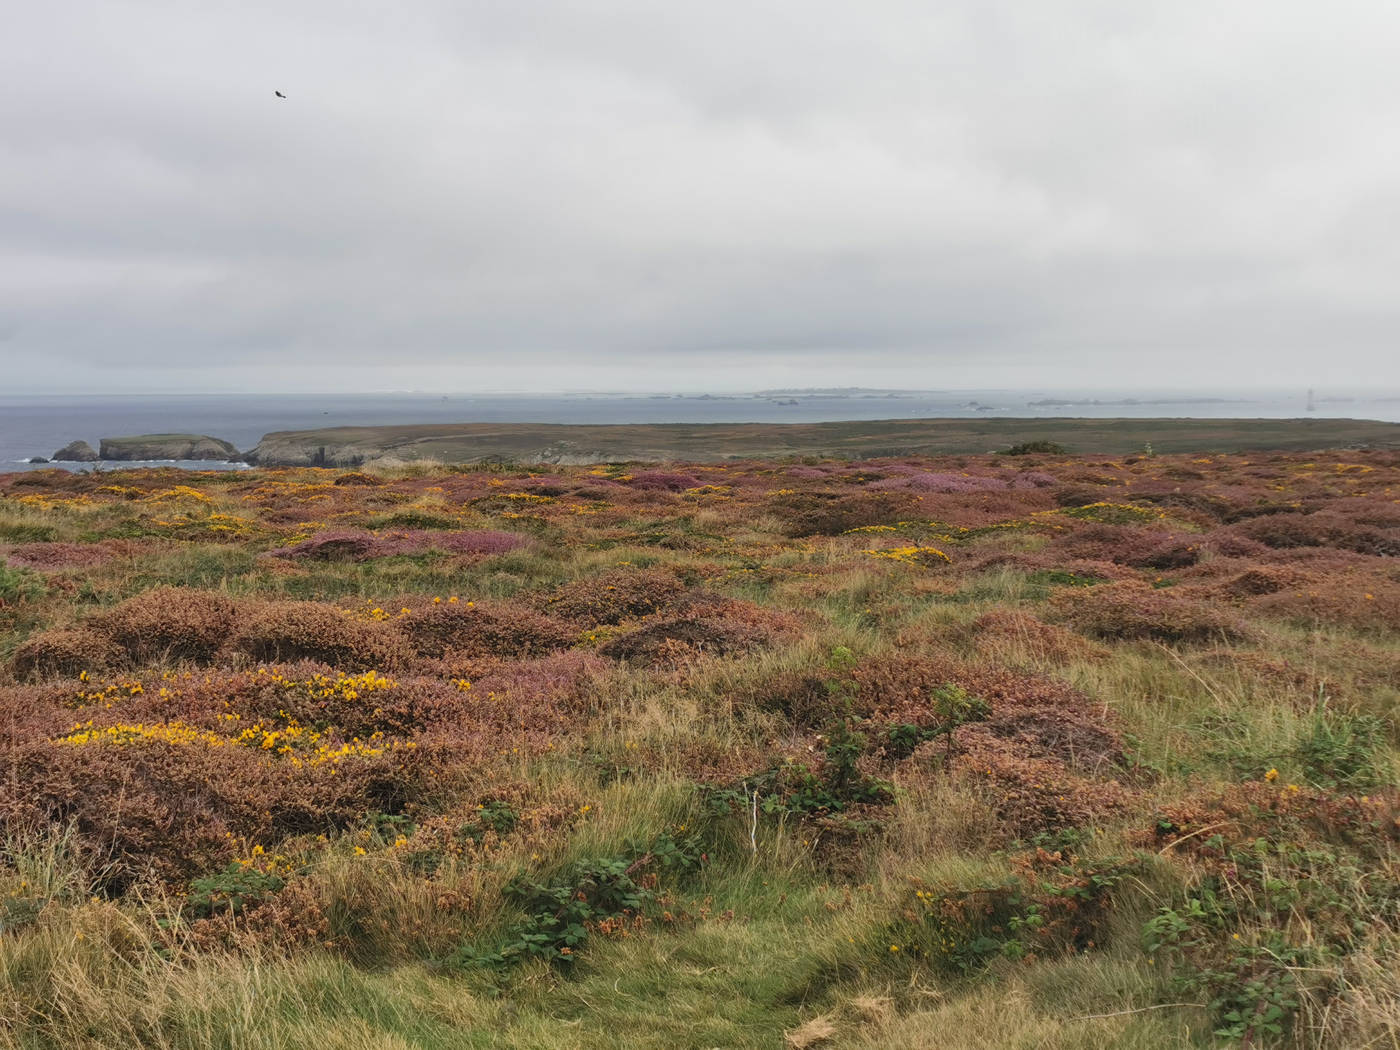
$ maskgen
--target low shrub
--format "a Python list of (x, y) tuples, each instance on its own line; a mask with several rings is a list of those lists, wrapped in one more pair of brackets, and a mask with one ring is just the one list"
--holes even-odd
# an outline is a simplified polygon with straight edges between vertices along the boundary
[(817, 535), (838, 535), (861, 526), (889, 523), (910, 517), (916, 512), (918, 501), (912, 493), (863, 493), (850, 496), (835, 492), (819, 491), (796, 493), (774, 499), (770, 507), (783, 520), (785, 534), (795, 537)]
[(679, 492), (699, 487), (702, 482), (693, 475), (680, 473), (659, 471), (641, 471), (633, 474), (627, 483), (631, 488), (643, 491), (656, 491)]
[(76, 677), (83, 671), (94, 672), (123, 666), (127, 661), (127, 653), (104, 634), (86, 628), (49, 630), (33, 636), (18, 646), (11, 662), (12, 672), (21, 680), (41, 680), (56, 677)]
[(522, 604), (513, 603), (431, 602), (415, 599), (406, 604), (411, 613), (398, 621), (412, 646), (422, 656), (441, 657), (449, 653), (471, 656), (495, 655), (513, 657), (535, 656), (567, 648), (577, 640), (576, 630), (561, 621)]
[(520, 534), (495, 530), (434, 531), (423, 529), (382, 532), (377, 533), (359, 530), (334, 529), (327, 530), (299, 543), (270, 552), (271, 557), (295, 560), (362, 562), (377, 558), (418, 554), (433, 550), (462, 555), (490, 555), (506, 553), (528, 545), (530, 540)]
[(999, 452), (1000, 455), (1013, 456), (1021, 456), (1041, 454), (1048, 455), (1063, 455), (1068, 452), (1064, 445), (1048, 440), (1032, 440), (1019, 443)]
[(578, 862), (551, 880), (539, 881), (522, 875), (511, 881), (505, 889), (505, 899), (525, 912), (525, 918), (507, 931), (503, 944), (485, 951), (464, 944), (454, 956), (453, 963), (463, 966), (504, 968), (532, 958), (563, 967), (572, 966), (590, 936), (611, 934), (636, 928), (646, 921), (645, 912), (656, 896), (655, 890), (662, 876), (682, 876), (698, 869), (707, 857), (694, 835), (678, 839), (666, 833), (643, 848), (632, 844), (624, 855)]
[(1335, 979), (1342, 965), (1376, 936), (1400, 934), (1400, 894), (1394, 879), (1374, 877), (1376, 863), (1385, 864), (1400, 834), (1395, 797), (1341, 797), (1298, 788), (1258, 782), (1231, 788), (1222, 795), (1179, 804), (1159, 814), (1151, 845), (1190, 856), (1191, 879), (1143, 928), (1144, 947), (1168, 966), (1174, 979), (1170, 994), (1204, 998), (1220, 1037), (1250, 1045), (1282, 1041), (1301, 1026), (1321, 1027), (1345, 990)]
[(1244, 639), (1250, 634), (1244, 623), (1236, 614), (1206, 603), (1177, 596), (1135, 581), (1120, 581), (1085, 590), (1064, 590), (1050, 599), (1053, 616), (1085, 634), (1108, 640), (1146, 639), (1171, 643), (1191, 643)]
[(1400, 629), (1400, 583), (1381, 578), (1361, 576), (1308, 577), (1279, 570), (1271, 575), (1280, 581), (1292, 579), (1290, 583), (1258, 598), (1251, 607), (1260, 614), (1307, 625), (1324, 624), (1343, 626), (1370, 633), (1393, 634)]
[(1145, 867), (1142, 861), (1113, 858), (1089, 861), (1062, 852), (1039, 849), (1012, 857), (1013, 873), (1008, 878), (972, 887), (928, 887), (917, 884), (905, 906), (902, 921), (892, 926), (888, 936), (894, 945), (928, 960), (936, 969), (949, 976), (966, 977), (982, 972), (994, 959), (1026, 962), (1084, 952), (1099, 948), (1113, 919), (1113, 893), (1125, 880), (1141, 874)]
[(1333, 512), (1320, 511), (1311, 515), (1294, 512), (1273, 514), (1253, 518), (1232, 527), (1236, 533), (1275, 549), (1325, 546), (1373, 556), (1394, 556), (1400, 553), (1400, 529), (1361, 525), (1353, 519)]
[(133, 662), (139, 665), (165, 661), (186, 661), (207, 664), (228, 640), (238, 614), (238, 607), (232, 599), (204, 591), (180, 587), (156, 587), (130, 599), (91, 621), (91, 629), (103, 634), (125, 650)]
[[(1125, 811), (1133, 797), (1130, 791), (1118, 782), (1085, 775), (1041, 748), (1028, 749), (1016, 738), (998, 738), (991, 732), (964, 731), (957, 737), (960, 750), (953, 762), (952, 771), (982, 793), (997, 815), (1004, 833), (1010, 838), (1026, 838), (1067, 828), (1094, 826)], [(917, 752), (910, 762), (917, 765), (925, 756)], [(1039, 758), (1027, 753), (1040, 751)], [(982, 730), (982, 726), (971, 727), (972, 731)]]
[(399, 666), (407, 657), (409, 651), (403, 633), (395, 623), (358, 620), (342, 610), (312, 601), (249, 602), (240, 612), (237, 623), (228, 642), (228, 649), (262, 663), (290, 663), (300, 661), (314, 661), (347, 670), (390, 669)]
[(640, 663), (663, 664), (696, 655), (727, 655), (746, 652), (772, 644), (796, 625), (791, 618), (742, 600), (697, 596), (672, 608), (645, 625), (606, 640), (598, 649), (600, 655)]
[(677, 599), (685, 590), (684, 584), (671, 572), (659, 569), (641, 570), (618, 569), (568, 584), (540, 600), (541, 606), (553, 616), (584, 626), (616, 624), (623, 620), (655, 613)]

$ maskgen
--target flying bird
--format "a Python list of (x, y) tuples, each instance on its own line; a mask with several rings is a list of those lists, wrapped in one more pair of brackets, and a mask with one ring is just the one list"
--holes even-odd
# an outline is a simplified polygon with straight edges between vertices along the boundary
[(286, 99), (288, 97), (278, 90), (274, 91), (275, 96), (282, 99)]

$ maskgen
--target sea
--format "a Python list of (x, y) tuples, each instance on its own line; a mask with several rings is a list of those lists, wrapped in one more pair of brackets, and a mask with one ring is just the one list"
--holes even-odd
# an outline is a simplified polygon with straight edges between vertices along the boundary
[[(343, 394), (0, 395), (0, 472), (31, 469), (30, 458), (47, 457), (74, 440), (84, 439), (97, 449), (101, 438), (158, 433), (197, 433), (224, 439), (246, 452), (268, 432), (342, 426), (475, 422), (606, 424), (619, 423), (743, 423), (826, 422), (888, 419), (1002, 417), (1354, 418), (1400, 422), (1400, 391), (1310, 392), (1229, 392), (1006, 390), (907, 391), (849, 389), (777, 390), (737, 394), (682, 393), (442, 394), (419, 393)], [(164, 461), (193, 469), (241, 469), (243, 465), (200, 461)], [(98, 468), (138, 464), (97, 463)], [(65, 465), (72, 469), (92, 469), (89, 465)]]

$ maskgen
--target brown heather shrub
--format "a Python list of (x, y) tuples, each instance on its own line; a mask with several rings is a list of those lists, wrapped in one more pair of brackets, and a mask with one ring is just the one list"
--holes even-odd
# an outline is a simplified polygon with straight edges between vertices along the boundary
[(1315, 580), (1294, 589), (1290, 586), (1264, 595), (1251, 603), (1251, 609), (1263, 615), (1303, 623), (1327, 623), (1361, 630), (1388, 633), (1400, 632), (1400, 583), (1374, 577), (1355, 576)]
[(1170, 550), (1187, 546), (1190, 542), (1175, 534), (1153, 529), (1129, 526), (1088, 523), (1056, 537), (1049, 546), (1049, 554), (1067, 560), (1106, 562), (1141, 567), (1158, 558), (1171, 559)]
[(973, 624), (976, 646), (981, 653), (1005, 663), (1008, 653), (1018, 653), (1038, 662), (1059, 666), (1106, 658), (1108, 651), (1081, 636), (1056, 625), (1046, 623), (1031, 614), (1011, 609), (996, 609), (977, 618)]
[(767, 507), (783, 521), (787, 536), (838, 535), (856, 527), (889, 523), (914, 516), (919, 512), (920, 500), (911, 493), (862, 493), (851, 495), (829, 491), (815, 491), (775, 497)]
[(547, 708), (554, 719), (588, 712), (596, 706), (599, 683), (614, 667), (591, 653), (567, 650), (525, 660), (486, 659), (477, 661), (469, 677), (477, 693), (496, 694), (507, 697), (516, 705)]
[(1321, 511), (1313, 514), (1281, 513), (1251, 519), (1232, 527), (1240, 534), (1276, 549), (1288, 549), (1300, 547), (1330, 547), (1373, 556), (1394, 556), (1400, 553), (1400, 531), (1359, 524), (1353, 519), (1330, 511)]
[[(1259, 839), (1300, 843), (1310, 840), (1345, 845), (1369, 860), (1394, 863), (1391, 852), (1400, 839), (1400, 794), (1393, 789), (1375, 790), (1365, 796), (1345, 795), (1297, 785), (1252, 781), (1166, 803), (1158, 811), (1153, 822), (1138, 834), (1141, 845), (1159, 850), (1165, 842), (1173, 851), (1209, 863), (1225, 862), (1226, 846), (1247, 845)], [(1209, 827), (1212, 835), (1192, 834)]]
[(436, 658), (455, 653), (465, 656), (489, 656), (522, 657), (538, 655), (567, 648), (577, 640), (577, 632), (567, 624), (520, 603), (508, 602), (455, 603), (443, 602), (435, 603), (416, 598), (404, 601), (411, 614), (398, 621), (412, 646), (422, 656)]
[(1052, 496), (1056, 505), (1063, 508), (1072, 508), (1086, 506), (1098, 502), (1112, 499), (1121, 484), (1115, 479), (1110, 482), (1108, 486), (1090, 486), (1082, 484), (1062, 484), (1052, 489)]
[(393, 623), (359, 620), (334, 607), (311, 601), (246, 602), (241, 611), (227, 649), (261, 663), (289, 663), (306, 660), (319, 662), (342, 670), (391, 669), (400, 665), (408, 657), (408, 648), (402, 631)]
[(508, 552), (530, 544), (528, 538), (519, 534), (493, 530), (471, 530), (449, 531), (413, 529), (393, 530), (376, 533), (350, 529), (327, 530), (297, 544), (269, 552), (268, 558), (342, 562), (361, 562), (377, 558), (424, 553), (430, 551), (481, 557)]
[(135, 664), (174, 661), (209, 662), (228, 639), (236, 616), (237, 606), (230, 598), (194, 589), (162, 586), (143, 592), (90, 621), (91, 629), (103, 634), (125, 649)]
[(986, 721), (958, 728), (953, 740), (959, 749), (992, 739), (1026, 758), (1050, 758), (1082, 769), (1101, 770), (1123, 763), (1123, 742), (1102, 708), (1066, 682), (1040, 675), (1019, 673), (945, 657), (902, 656), (861, 662), (852, 672), (858, 688), (855, 705), (857, 712), (877, 723), (929, 726), (939, 721), (932, 694), (941, 687), (951, 684), (988, 703), (991, 710)]
[(1261, 565), (1251, 567), (1229, 578), (1219, 585), (1218, 590), (1224, 595), (1235, 598), (1256, 597), (1298, 587), (1311, 580), (1310, 576), (1288, 566), (1270, 565)]
[(124, 745), (56, 745), (41, 739), (11, 747), (0, 763), (0, 832), (11, 834), (37, 828), (73, 826), (90, 868), (107, 892), (118, 893), (149, 876), (175, 885), (221, 867), (231, 854), (234, 839), (270, 844), (289, 835), (335, 832), (374, 812), (397, 812), (425, 790), (419, 773), (428, 755), (412, 750), (299, 769), (269, 760), (256, 749), (147, 741)]
[(41, 680), (56, 677), (75, 677), (84, 670), (95, 672), (125, 665), (128, 655), (108, 637), (89, 628), (48, 630), (33, 636), (18, 646), (11, 663), (12, 672), (19, 680)]
[(659, 569), (637, 570), (617, 569), (565, 585), (553, 593), (539, 599), (539, 604), (552, 616), (583, 626), (616, 624), (624, 620), (653, 613), (677, 599), (685, 590), (684, 584), (670, 571)]
[(1134, 567), (1152, 569), (1163, 571), (1186, 568), (1194, 565), (1200, 560), (1201, 550), (1197, 542), (1178, 539), (1170, 539), (1161, 543), (1154, 549), (1130, 561)]
[(645, 491), (659, 491), (678, 492), (698, 487), (703, 483), (693, 475), (658, 471), (641, 471), (633, 474), (627, 484), (634, 489)]
[(763, 710), (780, 712), (800, 728), (821, 728), (829, 725), (840, 713), (827, 686), (827, 678), (816, 671), (800, 668), (784, 668), (747, 685), (735, 698)]
[[(1028, 757), (1013, 743), (981, 736), (971, 739), (954, 759), (952, 771), (982, 793), (996, 812), (1005, 838), (1030, 838), (1038, 833), (1096, 825), (1125, 811), (1132, 800), (1132, 793), (1119, 782), (1093, 778), (1074, 771), (1065, 763), (1053, 757)], [(911, 761), (937, 762), (939, 753), (936, 741), (923, 745)]]
[(1055, 618), (1086, 634), (1108, 640), (1146, 639), (1171, 643), (1187, 643), (1248, 638), (1248, 628), (1237, 615), (1224, 608), (1176, 595), (1165, 589), (1156, 589), (1135, 581), (1120, 581), (1091, 588), (1068, 589), (1051, 596), (1050, 605)]
[(40, 542), (20, 544), (9, 547), (0, 557), (14, 565), (40, 570), (49, 570), (90, 567), (104, 563), (118, 556), (130, 556), (140, 548), (131, 541), (110, 540), (99, 543)]
[(1296, 514), (1299, 508), (1297, 503), (1266, 500), (1255, 500), (1257, 501), (1236, 504), (1228, 509), (1223, 519), (1227, 524), (1231, 524), (1279, 514)]
[(747, 652), (772, 644), (782, 636), (793, 632), (797, 625), (792, 617), (737, 599), (696, 595), (670, 609), (645, 625), (609, 639), (597, 650), (604, 656), (644, 664), (671, 664), (694, 655), (728, 655)]
[(1269, 550), (1265, 545), (1255, 540), (1227, 529), (1211, 531), (1200, 539), (1203, 547), (1223, 557), (1234, 558), (1251, 558), (1261, 556)]

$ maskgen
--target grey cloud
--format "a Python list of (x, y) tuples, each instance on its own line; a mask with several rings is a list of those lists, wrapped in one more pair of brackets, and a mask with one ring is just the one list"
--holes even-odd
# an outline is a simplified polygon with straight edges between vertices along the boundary
[(626, 382), (642, 388), (736, 374), (801, 385), (901, 378), (913, 385), (1169, 381), (1174, 387), (1252, 381), (1262, 370), (1280, 382), (1400, 384), (1393, 348), (1400, 328), (1390, 277), (1398, 260), (1393, 220), (1400, 207), (1400, 132), (1389, 112), (1399, 84), (1400, 13), (1357, 0), (1336, 3), (1052, 0), (1041, 3), (622, 2), (418, 3), (373, 8), (333, 3), (209, 5), (72, 0), (25, 8), (0, 46), (0, 343), (11, 383), (37, 389), (85, 374), (128, 385), (217, 386), (238, 369), (265, 370), (264, 385), (326, 385), (328, 372), (368, 387), (485, 382), (518, 388), (547, 373), (555, 386)]

